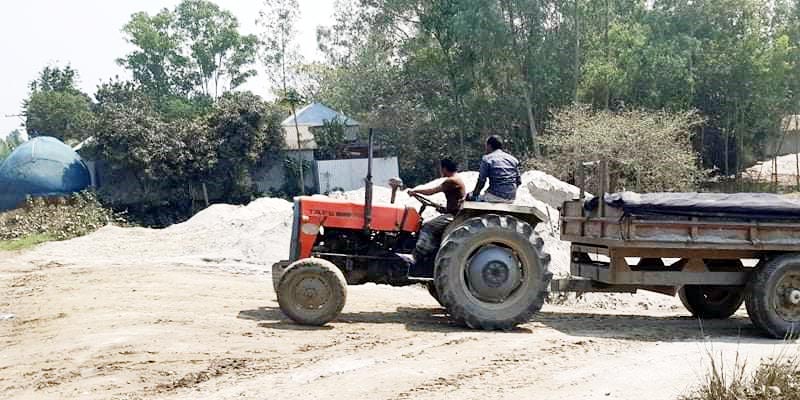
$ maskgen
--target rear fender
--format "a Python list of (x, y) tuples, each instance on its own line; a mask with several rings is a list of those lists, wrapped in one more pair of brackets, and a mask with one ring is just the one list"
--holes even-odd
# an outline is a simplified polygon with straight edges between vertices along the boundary
[(445, 231), (444, 238), (454, 229), (468, 219), (488, 214), (505, 215), (510, 215), (528, 223), (534, 228), (539, 224), (543, 222), (549, 221), (549, 217), (536, 208), (527, 206), (499, 203), (477, 202), (465, 202), (461, 211), (457, 214), (455, 219)]

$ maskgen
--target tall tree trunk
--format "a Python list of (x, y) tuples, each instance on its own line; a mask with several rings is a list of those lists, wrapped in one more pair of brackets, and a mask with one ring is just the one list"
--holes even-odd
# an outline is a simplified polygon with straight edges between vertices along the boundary
[(533, 107), (530, 90), (527, 86), (525, 92), (525, 96), (527, 113), (534, 156), (538, 158), (541, 154), (538, 145), (538, 133), (535, 119), (533, 111)]
[(574, 102), (576, 105), (579, 101), (579, 92), (580, 70), (580, 49), (581, 43), (580, 38), (581, 34), (580, 29), (580, 21), (579, 0), (574, 0), (575, 36), (575, 49), (574, 72)]
[[(609, 30), (609, 21), (610, 15), (609, 0), (605, 0), (604, 30), (605, 58), (607, 69), (611, 62), (610, 57)], [(610, 78), (606, 73), (605, 78), (605, 89), (604, 98), (605, 108), (607, 111), (610, 107), (610, 99), (611, 95), (610, 90)]]

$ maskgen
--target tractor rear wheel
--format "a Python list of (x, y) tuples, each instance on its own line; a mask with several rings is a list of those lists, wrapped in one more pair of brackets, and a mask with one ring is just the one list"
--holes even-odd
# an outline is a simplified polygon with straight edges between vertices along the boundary
[(453, 229), (445, 238), (437, 255), (434, 281), (441, 301), (452, 318), (472, 328), (510, 330), (519, 324), (527, 322), (542, 307), (551, 275), (547, 268), (550, 258), (543, 250), (543, 242), (531, 225), (512, 216), (490, 214), (469, 219)]
[(741, 306), (744, 301), (744, 288), (740, 287), (707, 286), (701, 285), (687, 285), (680, 288), (678, 294), (680, 299), (683, 304), (692, 315), (698, 318), (705, 319), (726, 319), (733, 315)]
[(437, 302), (438, 303), (443, 306), (442, 302), (437, 291), (434, 281), (430, 281), (425, 283), (425, 285), (429, 293)]
[(288, 317), (299, 324), (308, 325), (324, 325), (337, 317), (343, 308), (346, 301), (346, 280), (339, 268), (330, 262), (322, 259), (314, 258), (307, 258), (293, 263), (285, 270), (279, 280), (277, 292), (278, 302), (281, 309)]
[(766, 262), (751, 275), (746, 291), (745, 303), (750, 318), (755, 326), (763, 330), (773, 337), (780, 339), (800, 337), (800, 254), (787, 254), (775, 258)]

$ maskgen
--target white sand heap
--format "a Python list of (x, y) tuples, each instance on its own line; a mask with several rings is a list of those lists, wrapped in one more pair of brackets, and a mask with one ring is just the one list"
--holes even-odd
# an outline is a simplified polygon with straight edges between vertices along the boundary
[(68, 241), (48, 243), (29, 254), (31, 258), (40, 262), (49, 262), (39, 258), (45, 255), (51, 260), (68, 259), (86, 265), (96, 264), (130, 266), (143, 262), (153, 263), (197, 265), (211, 265), (236, 272), (269, 271), (272, 263), (288, 257), (292, 218), (292, 203), (281, 199), (261, 198), (244, 207), (221, 204), (213, 205), (197, 214), (190, 220), (165, 229), (127, 228), (107, 226), (89, 235)]
[[(186, 222), (161, 230), (138, 228), (122, 228), (110, 226), (84, 237), (65, 242), (50, 243), (30, 255), (45, 254), (49, 257), (65, 256), (89, 264), (95, 263), (129, 265), (145, 260), (152, 262), (219, 265), (225, 268), (268, 270), (272, 263), (288, 257), (293, 212), (291, 203), (282, 199), (261, 198), (245, 206), (218, 204), (205, 209)], [(523, 185), (519, 189), (516, 203), (537, 208), (550, 219), (536, 227), (545, 240), (545, 249), (552, 257), (551, 270), (560, 277), (569, 271), (569, 244), (558, 239), (558, 210), (552, 206), (562, 199), (571, 198), (578, 189), (536, 170), (523, 174)], [(374, 203), (390, 203), (391, 189), (376, 185), (374, 189)], [(331, 195), (359, 202), (364, 201), (364, 188), (358, 190)], [(420, 204), (404, 191), (398, 191), (396, 202), (419, 209)], [(478, 174), (473, 171), (459, 174), (470, 191), (474, 189)], [(432, 196), (432, 200), (444, 204), (445, 200), (443, 193)], [(437, 212), (429, 208), (424, 213), (424, 218), (432, 218)], [(419, 187), (430, 187), (442, 183), (440, 178)]]
[[(752, 179), (769, 181), (774, 171), (773, 162), (774, 158), (767, 160), (758, 162), (753, 166), (745, 170), (744, 173)], [(787, 155), (777, 157), (777, 174), (781, 175), (796, 176), (798, 167), (796, 154), (789, 154)]]

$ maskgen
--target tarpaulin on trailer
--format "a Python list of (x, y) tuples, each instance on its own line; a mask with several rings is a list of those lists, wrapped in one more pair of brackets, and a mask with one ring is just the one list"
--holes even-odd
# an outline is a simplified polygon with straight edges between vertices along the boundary
[(27, 196), (57, 196), (68, 195), (86, 189), (90, 184), (90, 173), (78, 154), (68, 146), (57, 139), (50, 137), (36, 137), (24, 143), (15, 149), (0, 165), (0, 211), (15, 208), (23, 202)]
[[(710, 217), (733, 218), (751, 220), (800, 219), (800, 201), (791, 200), (776, 194), (762, 193), (737, 193), (733, 194), (717, 193), (652, 193), (642, 194), (631, 192), (605, 194), (604, 200), (608, 206), (622, 209), (627, 215), (648, 216), (661, 216)], [(596, 198), (586, 203), (586, 209), (591, 210), (596, 209), (600, 199)]]

